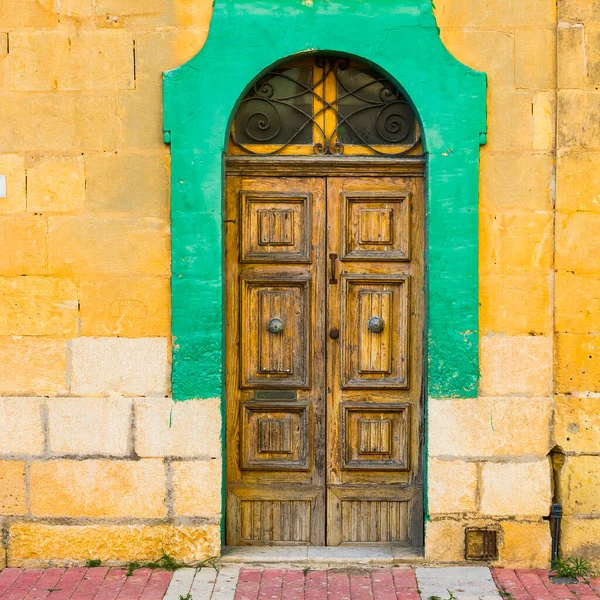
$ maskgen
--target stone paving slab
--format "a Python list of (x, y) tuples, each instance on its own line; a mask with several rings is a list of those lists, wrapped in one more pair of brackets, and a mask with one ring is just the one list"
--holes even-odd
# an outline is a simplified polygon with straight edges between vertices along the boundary
[(216, 569), (212, 567), (181, 569), (173, 573), (158, 570), (138, 569), (129, 578), (123, 568), (81, 568), (26, 569), (8, 568), (0, 572), (0, 600), (308, 600), (449, 600), (452, 596), (459, 600), (600, 600), (600, 578), (574, 584), (553, 584), (547, 570), (519, 569), (489, 569), (485, 567), (384, 567), (356, 566), (356, 556), (351, 556), (355, 566), (327, 569), (289, 568), (273, 565), (262, 567), (247, 567), (228, 564)]

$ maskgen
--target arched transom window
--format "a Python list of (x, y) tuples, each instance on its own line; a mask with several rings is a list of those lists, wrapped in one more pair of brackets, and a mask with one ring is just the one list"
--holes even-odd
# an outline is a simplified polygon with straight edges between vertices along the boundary
[(393, 156), (421, 153), (420, 130), (411, 106), (393, 83), (367, 65), (345, 58), (317, 55), (310, 58), (291, 61), (275, 68), (256, 81), (239, 105), (232, 128), (229, 149), (230, 154), (249, 154), (380, 155)]

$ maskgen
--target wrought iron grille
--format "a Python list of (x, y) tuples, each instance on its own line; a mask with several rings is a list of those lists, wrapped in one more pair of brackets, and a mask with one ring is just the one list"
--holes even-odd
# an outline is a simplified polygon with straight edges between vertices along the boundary
[(252, 154), (279, 154), (292, 145), (312, 147), (312, 153), (319, 155), (342, 155), (346, 147), (352, 146), (355, 153), (370, 153), (395, 156), (408, 153), (420, 143), (420, 132), (414, 113), (401, 92), (387, 79), (366, 66), (351, 64), (347, 58), (317, 56), (313, 65), (283, 66), (268, 73), (257, 82), (241, 102), (235, 117), (231, 137), (234, 144)]

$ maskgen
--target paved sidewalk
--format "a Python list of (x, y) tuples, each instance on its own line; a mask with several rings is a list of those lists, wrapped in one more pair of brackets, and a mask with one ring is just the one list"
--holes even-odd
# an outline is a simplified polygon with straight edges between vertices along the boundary
[(211, 567), (199, 569), (185, 568), (172, 573), (141, 568), (128, 578), (123, 568), (16, 569), (11, 567), (0, 572), (0, 600), (416, 600), (447, 599), (466, 600), (600, 600), (600, 579), (591, 580), (589, 584), (561, 585), (552, 584), (546, 570), (489, 569), (484, 567), (459, 567), (341, 568), (321, 570), (247, 567), (225, 565), (217, 571)]

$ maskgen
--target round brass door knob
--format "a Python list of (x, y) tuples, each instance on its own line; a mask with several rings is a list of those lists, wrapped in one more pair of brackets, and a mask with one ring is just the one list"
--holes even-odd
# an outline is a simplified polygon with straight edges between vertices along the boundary
[(278, 318), (273, 318), (269, 320), (267, 327), (269, 331), (274, 334), (278, 334), (283, 332), (284, 328), (284, 324), (282, 320)]
[(384, 321), (381, 317), (375, 316), (370, 318), (368, 322), (368, 328), (371, 332), (375, 333), (379, 333), (383, 331), (385, 325)]

